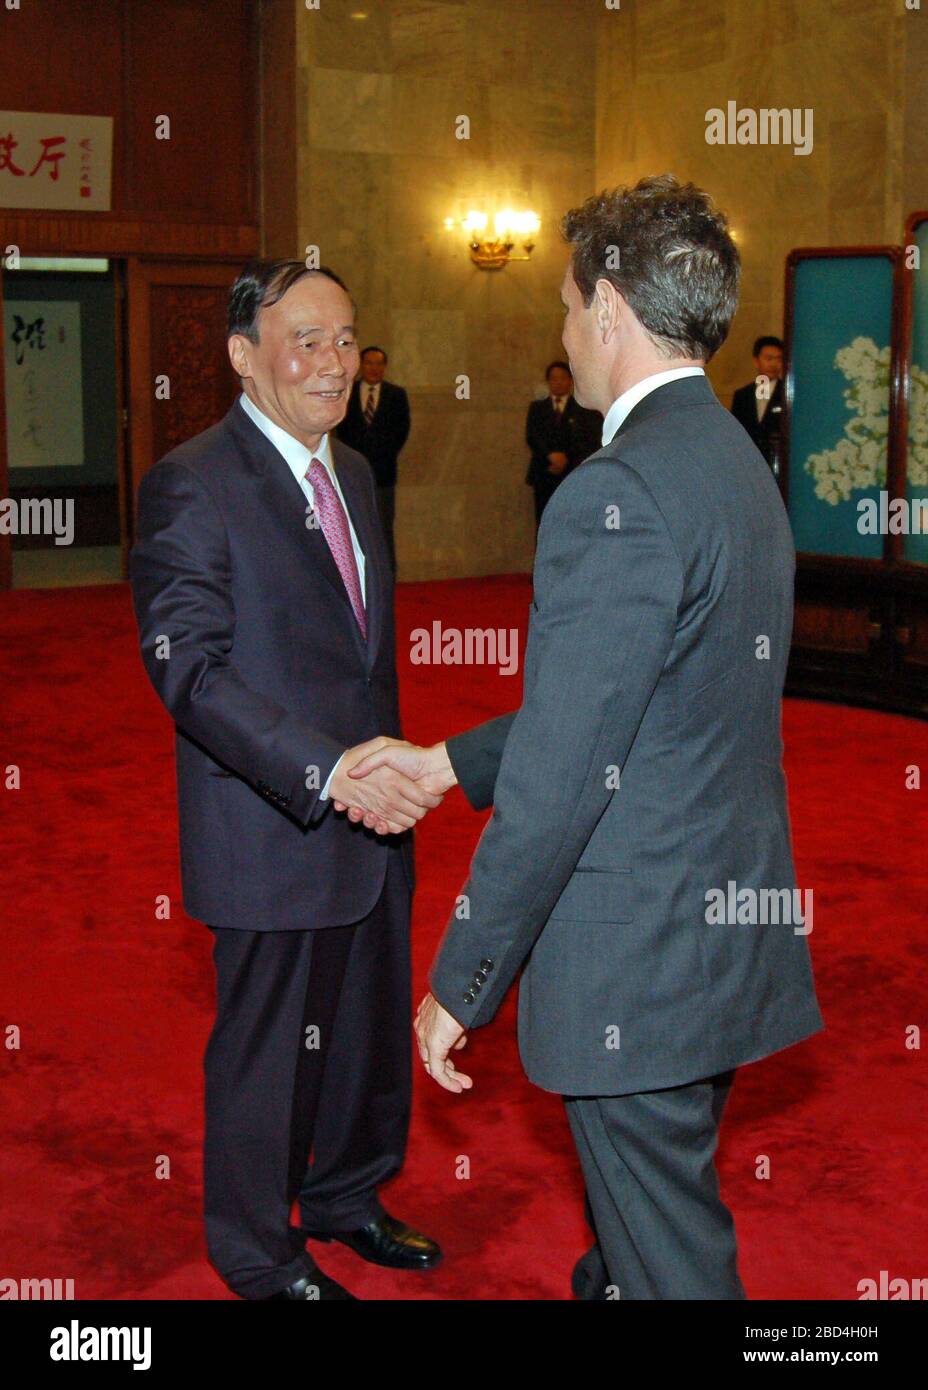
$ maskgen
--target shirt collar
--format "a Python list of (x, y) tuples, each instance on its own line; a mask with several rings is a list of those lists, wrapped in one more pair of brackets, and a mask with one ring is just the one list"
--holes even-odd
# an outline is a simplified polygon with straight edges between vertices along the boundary
[(312, 452), (298, 440), (274, 422), (242, 392), (239, 401), (244, 411), (284, 458), (298, 482), (302, 482), (313, 458), (318, 458), (334, 478), (334, 468), (328, 432), (323, 435), (316, 450)]
[(671, 381), (689, 376), (705, 375), (703, 367), (687, 367), (673, 369), (653, 374), (639, 381), (623, 393), (614, 401), (606, 415), (603, 423), (602, 442), (604, 447), (609, 444), (636, 404), (652, 391)]

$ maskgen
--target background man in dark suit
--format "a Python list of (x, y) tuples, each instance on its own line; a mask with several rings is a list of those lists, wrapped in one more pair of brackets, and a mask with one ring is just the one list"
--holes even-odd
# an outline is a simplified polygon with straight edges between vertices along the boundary
[[(451, 1060), (471, 1029), (489, 1023), (520, 968), (519, 1041), (525, 1071), (535, 1084), (563, 1095), (586, 1183), (596, 1241), (574, 1270), (574, 1292), (583, 1299), (743, 1299), (732, 1218), (721, 1200), (712, 1159), (734, 1069), (808, 1037), (821, 1028), (791, 851), (779, 715), (792, 623), (794, 552), (786, 511), (764, 459), (710, 390), (703, 368), (725, 338), (737, 303), (740, 258), (726, 223), (707, 195), (666, 175), (592, 198), (564, 219), (572, 256), (561, 291), (567, 313), (563, 337), (582, 400), (605, 411), (604, 447), (566, 480), (548, 507), (539, 533), (521, 709), (429, 749), (390, 746), (355, 766), (348, 780), (391, 764), (440, 794), (458, 780), (474, 807), (494, 806), (463, 891), (469, 912), (451, 917), (416, 1021), (420, 1056), (434, 1079), (455, 1093), (472, 1085)], [(717, 908), (734, 887), (739, 914)]]
[[(332, 1299), (352, 1297), (318, 1268), (305, 1249), (307, 1234), (342, 1240), (372, 1262), (425, 1269), (440, 1256), (436, 1244), (385, 1213), (376, 1192), (402, 1165), (410, 1109), (409, 915), (414, 866), (408, 829), (438, 800), (400, 774), (370, 786), (369, 807), (398, 838), (383, 840), (333, 812), (329, 797), (345, 796), (348, 768), (386, 732), (399, 735), (391, 577), (368, 464), (330, 434), (344, 412), (358, 360), (352, 300), (333, 272), (283, 261), (252, 263), (231, 289), (228, 350), (244, 391), (222, 421), (170, 453), (142, 481), (131, 575), (143, 660), (156, 691), (175, 722), (184, 908), (213, 928), (218, 1010), (206, 1054), (205, 1215), (209, 1258), (233, 1291), (246, 1298)], [(290, 1227), (291, 1203), (298, 1197), (301, 1225)]]
[(547, 398), (530, 402), (526, 424), (526, 442), (532, 453), (525, 480), (534, 488), (536, 528), (540, 522), (544, 509), (557, 487), (573, 469), (601, 445), (602, 417), (598, 412), (586, 409), (577, 402), (573, 394), (573, 381), (569, 366), (565, 361), (555, 361), (548, 365), (545, 375), (549, 393)]
[(396, 484), (399, 454), (410, 433), (410, 411), (407, 393), (403, 388), (384, 379), (388, 357), (383, 348), (369, 345), (361, 353), (361, 376), (352, 389), (347, 412), (337, 431), (339, 438), (366, 457), (374, 473), (378, 506), (387, 543), (392, 572), (396, 572), (394, 532)]
[(733, 395), (731, 411), (747, 431), (751, 438), (775, 473), (779, 473), (779, 449), (783, 402), (783, 386), (784, 346), (782, 340), (773, 336), (761, 336), (754, 342), (753, 355), (756, 371), (755, 380), (738, 389)]

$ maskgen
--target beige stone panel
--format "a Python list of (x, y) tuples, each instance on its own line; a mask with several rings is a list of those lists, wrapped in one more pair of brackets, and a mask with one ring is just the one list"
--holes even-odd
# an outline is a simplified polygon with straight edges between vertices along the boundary
[(377, 301), (388, 302), (391, 279), (389, 260), (384, 254), (384, 238), (389, 228), (388, 213), (393, 180), (390, 157), (355, 152), (316, 151), (300, 153), (299, 227), (301, 232), (301, 248), (310, 243), (319, 245), (323, 262), (332, 265), (345, 279), (358, 304), (363, 307)]
[(413, 388), (432, 386), (453, 391), (456, 376), (465, 371), (466, 335), (465, 315), (461, 309), (395, 309), (392, 314), (393, 349), (391, 353), (391, 366), (395, 366), (396, 379)]
[(885, 240), (884, 208), (881, 203), (872, 205), (846, 206), (833, 209), (830, 217), (825, 240), (826, 244), (837, 246), (883, 244)]
[(726, 33), (726, 13), (722, 4), (694, 3), (690, 0), (647, 0), (647, 4), (637, 4), (635, 12), (635, 33), (637, 72), (640, 79), (680, 71), (687, 71), (716, 62), (725, 51)]
[(470, 7), (471, 18), (468, 28), (472, 78), (477, 81), (549, 88), (574, 94), (584, 86), (592, 87), (595, 81), (597, 22), (602, 8), (597, 0), (531, 0), (521, 10), (505, 3)]
[(765, 51), (798, 38), (801, 32), (802, 11), (815, 8), (817, 0), (753, 0), (746, 4), (744, 0), (726, 0), (726, 56), (733, 61), (743, 57), (759, 56)]
[(385, 11), (388, 7), (393, 73), (399, 76), (434, 79), (439, 72), (448, 83), (467, 85), (471, 78), (470, 33), (473, 22), (469, 7), (444, 3), (439, 0), (393, 0), (389, 6), (380, 0)]
[(403, 484), (407, 487), (433, 487), (437, 485), (459, 485), (464, 471), (469, 478), (471, 471), (468, 462), (474, 455), (480, 431), (479, 421), (484, 404), (457, 400), (449, 389), (438, 399), (428, 400), (420, 390), (409, 393), (412, 424), (410, 437), (401, 459)]
[[(397, 154), (431, 156), (452, 160), (487, 157), (491, 150), (492, 135), (486, 86), (469, 82), (450, 83), (437, 76), (430, 78), (398, 76), (393, 79), (393, 103), (389, 127), (385, 134), (391, 150)], [(470, 124), (469, 139), (457, 139), (456, 134), (459, 116), (466, 116)]]
[[(474, 396), (479, 399), (486, 391), (502, 387), (524, 412), (537, 385), (545, 362), (550, 359), (552, 314), (545, 318), (515, 311), (502, 312), (491, 308), (487, 313), (469, 316), (467, 327), (467, 350)], [(555, 355), (562, 356), (564, 350), (561, 346)], [(551, 297), (556, 304), (556, 293)]]
[(532, 491), (520, 480), (499, 487), (490, 497), (486, 491), (468, 485), (424, 487), (408, 489), (398, 486), (396, 530), (400, 580), (422, 580), (531, 570), (534, 548)]
[(871, 115), (877, 111), (885, 111), (898, 103), (898, 91), (893, 82), (895, 26), (888, 20), (877, 0), (864, 14), (847, 13), (835, 19), (828, 32), (827, 53), (834, 79), (835, 115), (843, 114), (849, 117)]
[(393, 78), (388, 74), (355, 71), (342, 68), (311, 68), (308, 79), (308, 141), (312, 148), (379, 153), (388, 153), (390, 149), (390, 123)]
[[(390, 31), (390, 5), (383, 0), (368, 0), (364, 3), (332, 3), (328, 0), (322, 0), (318, 10), (308, 10), (302, 0), (296, 0), (297, 9), (296, 34), (298, 59), (312, 66), (339, 69), (347, 68), (371, 72), (385, 72), (391, 70)], [(363, 13), (366, 17), (358, 20), (352, 16)], [(271, 0), (275, 5), (286, 0)]]
[(570, 155), (591, 139), (594, 116), (594, 98), (593, 89), (575, 94), (575, 102), (572, 106), (562, 91), (546, 88), (533, 90), (531, 100), (527, 100), (524, 88), (496, 83), (488, 89), (488, 110), (492, 128), (491, 151), (493, 157), (531, 161), (557, 154)]
[(498, 488), (524, 481), (528, 458), (524, 437), (525, 405), (513, 396), (501, 406), (491, 407), (481, 396), (471, 401), (454, 401), (442, 411), (418, 415), (415, 440), (411, 435), (409, 446), (410, 465), (407, 470), (404, 452), (404, 477), (411, 486), (462, 485), (491, 497)]
[(882, 204), (886, 164), (886, 118), (882, 113), (830, 122), (827, 134), (831, 149), (829, 199), (833, 209), (855, 205)]
[(389, 267), (389, 293), (392, 304), (406, 308), (458, 308), (472, 272), (464, 234), (457, 230), (447, 231), (443, 225), (445, 216), (453, 215), (459, 176), (466, 166), (453, 161), (397, 155), (392, 161), (392, 177), (381, 214), (382, 233), (385, 240), (383, 260)]
[(491, 85), (501, 83), (517, 84), (525, 91), (533, 81), (533, 49), (536, 44), (534, 15), (527, 9), (511, 9), (502, 5), (489, 8), (475, 7), (470, 10), (467, 28), (467, 46), (469, 61), (469, 78), (472, 83)]

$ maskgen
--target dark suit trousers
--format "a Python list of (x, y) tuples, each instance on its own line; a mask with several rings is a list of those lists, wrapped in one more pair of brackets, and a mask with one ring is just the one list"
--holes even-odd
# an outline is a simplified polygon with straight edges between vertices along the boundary
[(536, 531), (540, 523), (545, 508), (565, 475), (546, 474), (533, 483), (534, 495)]
[[(411, 998), (408, 883), (399, 854), (390, 853), (384, 891), (371, 913), (357, 924), (315, 930), (268, 932), (215, 928), (214, 959), (217, 976), (217, 1016), (204, 1058), (206, 1125), (204, 1152), (205, 1219), (209, 1259), (234, 1292), (252, 1300), (277, 1292), (306, 1272), (305, 1230), (355, 1230), (382, 1212), (376, 1189), (402, 1167), (411, 1106)], [(302, 1229), (290, 1225), (291, 1206), (298, 1197)]]
[(394, 537), (395, 505), (395, 486), (382, 486), (378, 484), (376, 490), (377, 506), (387, 546), (391, 569), (395, 576), (396, 570), (395, 546)]
[(597, 1242), (574, 1269), (574, 1292), (582, 1299), (681, 1300), (733, 1300), (746, 1298), (736, 1269), (736, 1244), (732, 1215), (721, 1201), (714, 1159), (720, 1121), (735, 1073), (731, 1072), (680, 1087), (631, 1095), (593, 1098), (565, 1097), (566, 1108), (585, 1179), (588, 1207)]

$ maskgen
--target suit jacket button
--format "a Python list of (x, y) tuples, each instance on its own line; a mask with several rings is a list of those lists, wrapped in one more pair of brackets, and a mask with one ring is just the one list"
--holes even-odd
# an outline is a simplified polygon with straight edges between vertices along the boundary
[(486, 982), (488, 977), (486, 972), (482, 969), (476, 971), (474, 976), (475, 982), (481, 984)]
[(493, 961), (488, 958), (481, 960), (481, 970), (487, 972), (491, 971), (493, 968)]
[(464, 1002), (468, 1004), (473, 1004), (475, 1001), (475, 995), (469, 989), (463, 996)]
[(472, 990), (479, 992), (482, 988), (482, 982), (475, 977), (471, 987)]

